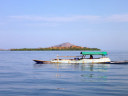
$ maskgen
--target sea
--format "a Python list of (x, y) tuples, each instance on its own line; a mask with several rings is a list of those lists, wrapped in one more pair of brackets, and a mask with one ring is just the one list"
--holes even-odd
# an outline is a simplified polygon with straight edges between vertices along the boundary
[[(33, 61), (34, 59), (39, 60), (50, 60), (56, 58), (57, 55), (62, 56), (79, 56), (81, 51), (0, 51), (0, 96), (128, 96), (128, 64), (37, 64)], [(128, 51), (108, 51), (108, 57), (113, 61), (119, 61), (128, 60)]]

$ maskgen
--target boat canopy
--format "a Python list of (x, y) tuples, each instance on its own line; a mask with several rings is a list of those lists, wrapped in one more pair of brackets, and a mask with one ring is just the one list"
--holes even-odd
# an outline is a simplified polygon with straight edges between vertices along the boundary
[(86, 55), (103, 55), (103, 56), (107, 55), (107, 52), (82, 52), (79, 54)]

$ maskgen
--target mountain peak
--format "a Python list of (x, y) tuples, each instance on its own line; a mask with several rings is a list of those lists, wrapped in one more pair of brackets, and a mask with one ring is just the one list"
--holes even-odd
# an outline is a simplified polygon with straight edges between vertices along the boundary
[(68, 42), (64, 42), (66, 43), (63, 43), (52, 47), (67, 47), (76, 46)]

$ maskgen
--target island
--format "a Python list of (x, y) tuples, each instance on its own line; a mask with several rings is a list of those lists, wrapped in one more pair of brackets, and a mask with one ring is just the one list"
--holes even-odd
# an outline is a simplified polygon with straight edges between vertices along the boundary
[(96, 48), (80, 47), (82, 46), (80, 46), (74, 45), (68, 42), (64, 43), (58, 45), (45, 48), (26, 48), (14, 49), (10, 49), (10, 51), (68, 51), (68, 50), (70, 51), (75, 50), (73, 51), (77, 50), (81, 50), (94, 51), (100, 51), (100, 49)]

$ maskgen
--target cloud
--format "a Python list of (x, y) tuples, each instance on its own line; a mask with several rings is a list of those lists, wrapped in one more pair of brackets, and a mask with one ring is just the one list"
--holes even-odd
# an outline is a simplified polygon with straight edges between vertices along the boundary
[(28, 24), (24, 24), (28, 26), (34, 26), (32, 27), (37, 26), (42, 26), (49, 27), (50, 26), (51, 27), (55, 27), (59, 25), (56, 23), (26, 23)]
[(10, 17), (12, 21), (18, 21), (16, 20), (23, 21), (32, 21), (29, 23), (35, 22), (33, 23), (37, 22), (40, 24), (38, 25), (43, 25), (42, 23), (46, 23), (45, 25), (49, 25), (51, 22), (53, 26), (55, 22), (57, 24), (59, 24), (63, 22), (80, 22), (78, 21), (83, 22), (89, 22), (100, 23), (113, 22), (117, 22), (115, 23), (120, 22), (128, 22), (128, 14), (115, 14), (117, 15), (112, 15), (104, 17), (104, 16), (87, 15), (78, 15), (74, 16), (58, 17), (52, 17), (36, 16), (9, 16), (9, 19)]
[(121, 14), (123, 15), (118, 14), (116, 15), (112, 15), (105, 18), (105, 21), (112, 22), (128, 22), (128, 14)]
[(82, 15), (84, 16), (77, 16), (63, 17), (50, 17), (36, 16), (10, 16), (10, 18), (15, 19), (22, 20), (26, 20), (37, 21), (41, 21), (54, 22), (66, 22), (79, 21), (83, 21), (84, 20), (89, 21), (93, 21), (101, 19), (100, 18), (100, 16), (96, 16), (84, 15), (86, 16)]

